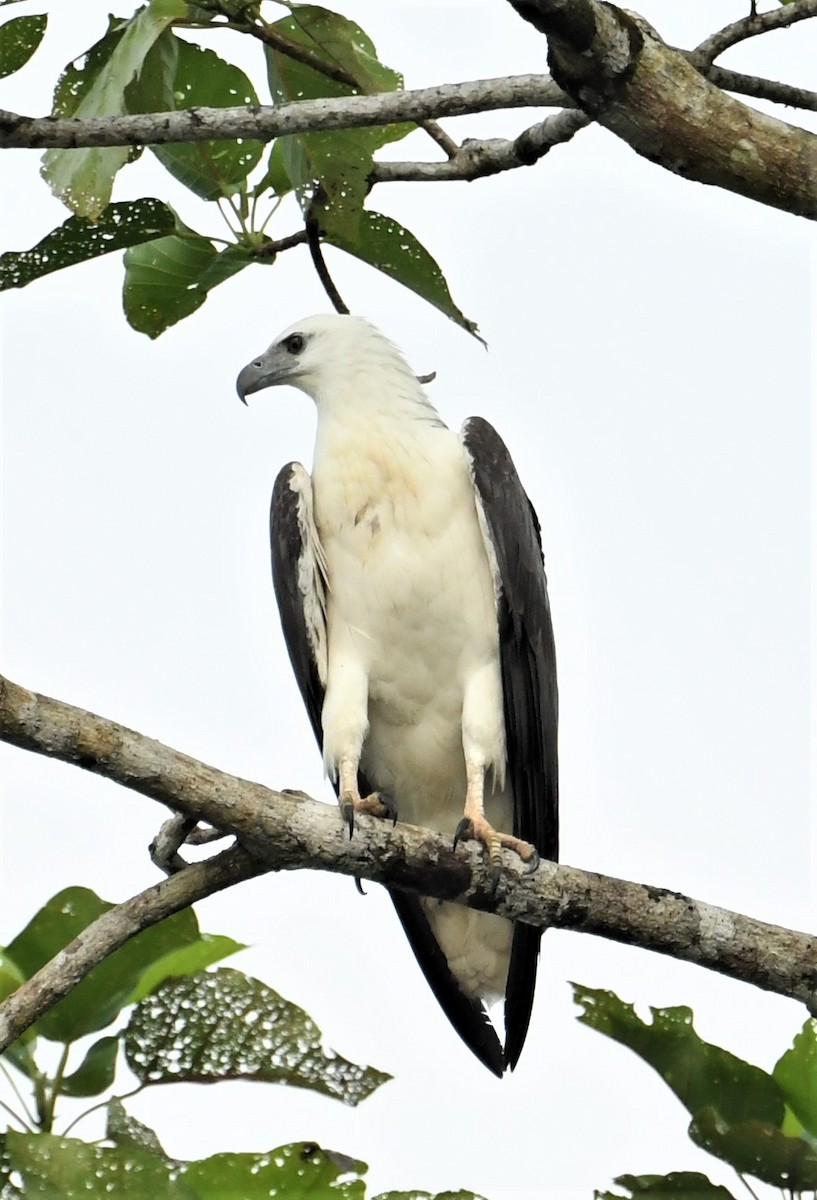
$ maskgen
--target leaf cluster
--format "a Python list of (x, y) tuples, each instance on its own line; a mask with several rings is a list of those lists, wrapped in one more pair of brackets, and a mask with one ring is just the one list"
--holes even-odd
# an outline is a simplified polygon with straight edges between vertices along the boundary
[[(721, 1159), (742, 1177), (751, 1176), (790, 1194), (817, 1191), (817, 1022), (810, 1017), (770, 1073), (702, 1039), (693, 1028), (693, 1014), (688, 1007), (651, 1008), (652, 1022), (642, 1021), (633, 1008), (611, 992), (574, 985), (574, 998), (583, 1010), (578, 1020), (633, 1050), (659, 1073), (690, 1114), (689, 1136), (696, 1145)], [(616, 1182), (629, 1193), (628, 1199), (670, 1197), (680, 1200), (729, 1200), (730, 1192), (699, 1173), (675, 1172), (668, 1175), (622, 1175)], [(624, 1200), (620, 1192), (596, 1193), (600, 1200)]]
[[(206, 1200), (239, 1194), (247, 1198), (329, 1192), (363, 1200), (366, 1165), (309, 1143), (282, 1146), (262, 1154), (217, 1154), (197, 1162), (181, 1162), (167, 1156), (157, 1135), (128, 1114), (120, 1098), (112, 1095), (98, 1105), (106, 1110), (105, 1142), (93, 1145), (54, 1132), (58, 1106), (65, 1098), (94, 1099), (109, 1093), (125, 1065), (137, 1082), (135, 1091), (178, 1082), (214, 1083), (231, 1078), (302, 1087), (356, 1106), (390, 1077), (384, 1073), (349, 1061), (324, 1047), (321, 1032), (308, 1015), (265, 984), (232, 968), (213, 966), (243, 947), (228, 937), (201, 933), (194, 912), (188, 909), (142, 931), (100, 964), (6, 1051), (1, 1062), (20, 1112), (3, 1103), (21, 1127), (4, 1133), (0, 1161), (1, 1200), (50, 1195), (62, 1197), (153, 1196), (158, 1200)], [(55, 895), (0, 954), (0, 999), (10, 994), (113, 906), (88, 889), (74, 886)], [(57, 1069), (46, 1069), (47, 1042), (59, 1046)], [(30, 1092), (28, 1101), (8, 1070), (21, 1075)]]
[[(305, 241), (308, 227), (314, 243), (329, 245), (370, 265), (416, 293), (472, 333), (476, 328), (453, 302), (445, 278), (433, 257), (401, 223), (367, 208), (375, 151), (413, 131), (413, 123), (353, 130), (296, 134), (276, 139), (269, 148), (255, 140), (217, 140), (149, 147), (151, 152), (171, 176), (209, 209), (219, 211), (220, 235), (195, 230), (163, 199), (147, 197), (125, 203), (112, 201), (117, 174), (142, 153), (140, 148), (112, 147), (48, 150), (43, 158), (42, 177), (73, 215), (29, 250), (0, 254), (0, 290), (24, 286), (46, 274), (124, 249), (125, 276), (122, 297), (125, 316), (133, 328), (153, 338), (201, 307), (211, 290), (252, 264), (272, 265), (282, 251)], [(381, 63), (371, 39), (355, 22), (315, 4), (291, 5), (286, 16), (269, 23), (261, 15), (261, 0), (149, 0), (129, 18), (111, 16), (100, 40), (66, 66), (55, 87), (52, 114), (59, 117), (100, 118), (129, 114), (259, 105), (258, 90), (243, 70), (192, 38), (195, 31), (217, 34), (225, 29), (251, 37), (258, 46), (262, 77), (274, 104), (394, 91), (402, 86), (402, 75)], [(46, 14), (13, 19), (0, 26), (0, 75), (20, 69), (33, 56), (46, 29)], [(299, 214), (300, 235), (272, 236), (284, 212)]]

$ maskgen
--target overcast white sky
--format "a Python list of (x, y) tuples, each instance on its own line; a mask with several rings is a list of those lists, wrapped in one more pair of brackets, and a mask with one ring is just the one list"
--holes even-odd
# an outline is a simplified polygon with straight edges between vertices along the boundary
[[(371, 203), (401, 219), (439, 258), (457, 301), (480, 324), (489, 352), (407, 292), (335, 253), (328, 259), (347, 302), (401, 345), (418, 372), (438, 372), (430, 395), (451, 425), (479, 412), (502, 432), (542, 521), (560, 668), (563, 856), (569, 864), (668, 887), (784, 925), (814, 928), (809, 758), (810, 530), (814, 231), (806, 222), (667, 175), (600, 130), (588, 130), (533, 169), (469, 185), (381, 186)], [(262, 393), (244, 410), (233, 393), (237, 370), (294, 319), (328, 307), (302, 249), (222, 285), (199, 312), (154, 343), (128, 329), (120, 310), (121, 265), (116, 255), (3, 296), (4, 482), (4, 668), (17, 682), (101, 713), (246, 778), (331, 798), (287, 662), (268, 574), (267, 509), (273, 479), (283, 461), (312, 459), (312, 403), (294, 390)], [(621, 1173), (698, 1169), (738, 1189), (726, 1170), (687, 1142), (685, 1111), (643, 1063), (575, 1022), (567, 980), (609, 988), (640, 1005), (691, 1004), (700, 1033), (769, 1068), (805, 1018), (800, 1006), (683, 965), (579, 935), (551, 931), (544, 940), (531, 1035), (516, 1074), (499, 1083), (471, 1058), (441, 1015), (403, 939), (386, 896), (373, 887), (362, 901), (349, 881), (307, 873), (260, 879), (199, 906), (201, 924), (252, 945), (235, 963), (310, 1011), (336, 1050), (396, 1076), (357, 1111), (306, 1093), (245, 1085), (159, 1090), (131, 1103), (176, 1157), (199, 1157), (219, 1149), (261, 1150), (309, 1138), (369, 1161), (371, 1187), (471, 1188), (494, 1200), (539, 1196), (586, 1197)], [(7, 941), (57, 888), (80, 882), (117, 901), (155, 879), (145, 849), (164, 812), (147, 800), (68, 767), (4, 747), (4, 854), (0, 941)], [(409, 86), (545, 69), (545, 43), (504, 4), (347, 3), (335, 6), (358, 19)], [(47, 40), (31, 65), (0, 88), (1, 107), (45, 113), (57, 69), (100, 36), (108, 4), (88, 0), (52, 15)], [(0, 193), (4, 248), (27, 249), (66, 215), (40, 182), (34, 153), (5, 152)], [(730, 54), (724, 64), (813, 86), (817, 31), (801, 26)], [(649, 0), (638, 7), (671, 43), (689, 45), (743, 12), (743, 3)], [(169, 199), (204, 233), (217, 230), (147, 156), (122, 176), (116, 199), (152, 193)], [(447, 122), (456, 137), (514, 133), (527, 120), (521, 113)], [(290, 210), (276, 232), (296, 227)]]

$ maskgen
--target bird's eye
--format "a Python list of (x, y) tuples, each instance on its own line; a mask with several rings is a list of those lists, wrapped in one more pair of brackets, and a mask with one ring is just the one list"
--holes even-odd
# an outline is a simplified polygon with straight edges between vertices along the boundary
[(305, 343), (305, 338), (301, 333), (296, 333), (289, 336), (285, 341), (284, 345), (289, 353), (297, 355), (303, 350)]

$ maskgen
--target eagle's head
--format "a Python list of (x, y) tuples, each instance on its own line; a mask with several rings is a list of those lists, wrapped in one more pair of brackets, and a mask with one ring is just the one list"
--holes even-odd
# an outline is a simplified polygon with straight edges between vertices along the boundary
[(278, 336), (266, 350), (242, 369), (237, 380), (237, 391), (242, 401), (250, 394), (271, 386), (287, 384), (297, 387), (318, 402), (336, 389), (339, 383), (362, 383), (367, 376), (386, 367), (410, 375), (410, 371), (398, 351), (379, 331), (363, 318), (350, 315), (329, 314), (310, 316), (295, 323)]

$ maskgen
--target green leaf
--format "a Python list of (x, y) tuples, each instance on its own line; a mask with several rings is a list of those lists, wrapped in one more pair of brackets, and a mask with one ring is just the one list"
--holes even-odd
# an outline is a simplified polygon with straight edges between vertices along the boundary
[(817, 1021), (810, 1017), (796, 1036), (792, 1047), (784, 1053), (773, 1069), (773, 1077), (783, 1093), (790, 1108), (810, 1134), (817, 1137)]
[(284, 164), (283, 139), (278, 139), (273, 142), (269, 155), (267, 169), (262, 178), (252, 189), (252, 196), (258, 197), (270, 191), (280, 198), (292, 191), (292, 185)]
[(120, 1039), (115, 1036), (107, 1036), (94, 1043), (87, 1052), (83, 1061), (78, 1069), (63, 1079), (60, 1088), (60, 1094), (76, 1097), (87, 1097), (99, 1095), (112, 1086), (115, 1077), (116, 1063)]
[(302, 1086), (356, 1105), (390, 1077), (369, 1067), (361, 1067), (322, 1049), (321, 1032), (308, 1015), (261, 982), (228, 967), (190, 977), (168, 980), (135, 1008), (125, 1032), (125, 1052), (130, 1068), (143, 1084), (175, 1082), (212, 1082), (223, 1079), (248, 1079)]
[[(202, 199), (213, 200), (232, 193), (261, 159), (264, 147), (261, 142), (245, 140), (219, 140), (213, 141), (152, 147), (153, 153), (172, 175)], [(213, 52), (168, 34), (161, 41), (172, 38), (176, 45), (176, 68), (168, 108), (172, 110), (182, 110), (195, 106), (224, 107), (259, 104), (256, 92), (245, 73)]]
[(154, 239), (171, 230), (175, 224), (175, 215), (166, 205), (157, 199), (144, 198), (139, 200), (109, 204), (95, 223), (81, 217), (70, 217), (59, 227), (48, 234), (30, 250), (0, 254), (0, 291), (23, 286), (52, 272), (90, 260), (120, 249)]
[(246, 948), (245, 944), (240, 943), (226, 936), (202, 933), (198, 942), (178, 948), (154, 963), (144, 972), (137, 986), (128, 998), (127, 1004), (138, 1002), (157, 988), (165, 979), (176, 976), (192, 975)]
[[(32, 1025), (13, 1043), (7, 1047), (2, 1056), (25, 1075), (30, 1078), (35, 1068), (33, 1048), (37, 1035), (36, 1025)], [(4, 948), (0, 947), (0, 1001), (14, 993), (25, 980), (26, 976)]]
[(156, 39), (146, 54), (139, 73), (126, 88), (124, 94), (126, 110), (130, 113), (169, 111), (174, 107), (173, 87), (178, 65), (178, 49), (182, 42), (173, 33), (171, 28), (166, 28)]
[[(139, 933), (92, 970), (72, 992), (47, 1012), (37, 1023), (38, 1032), (51, 1040), (66, 1043), (103, 1028), (112, 1022), (128, 1001), (144, 971), (175, 948), (199, 940), (198, 925), (192, 910), (185, 910)], [(28, 977), (49, 961), (86, 927), (113, 907), (89, 889), (74, 887), (58, 893), (34, 917), (8, 948), (9, 954)]]
[(31, 1135), (8, 1131), (7, 1146), (11, 1169), (19, 1174), (23, 1181), (23, 1195), (29, 1200), (110, 1200), (112, 1196), (120, 1200), (200, 1200), (199, 1194), (180, 1175), (178, 1165), (148, 1151), (134, 1147), (105, 1147), (87, 1144), (77, 1139), (62, 1138), (47, 1134)]
[[(0, 1133), (0, 1197), (4, 1200), (25, 1200), (24, 1193), (16, 1186), (11, 1181), (12, 1168), (9, 1159), (5, 1133)], [(7, 0), (0, 0), (1, 4)], [(10, 0), (11, 3), (17, 0)]]
[[(275, 102), (393, 91), (402, 86), (402, 77), (378, 61), (373, 43), (357, 24), (322, 7), (298, 4), (293, 13), (270, 27), (276, 34), (316, 55), (324, 63), (347, 74), (354, 84), (339, 81), (293, 59), (276, 47), (264, 46), (270, 87)], [(375, 149), (403, 137), (416, 126), (410, 123), (395, 125), (355, 130), (292, 135), (281, 139), (283, 163), (304, 212), (313, 215), (324, 232), (339, 231), (351, 238), (355, 235), (367, 190)]]
[[(323, 95), (358, 94), (371, 94), (398, 90), (404, 84), (402, 75), (380, 63), (372, 40), (354, 21), (317, 5), (297, 4), (290, 15), (275, 23), (272, 28), (278, 36), (310, 51), (326, 66), (346, 73), (349, 79), (346, 83), (330, 79), (323, 73), (287, 57), (282, 51), (277, 50), (284, 73), (284, 84), (291, 79), (290, 71), (297, 72), (296, 77), (319, 95), (322, 88), (339, 87), (348, 89), (344, 93), (323, 91)], [(316, 98), (292, 94), (289, 99)]]
[(27, 977), (7, 951), (0, 946), (0, 1000), (4, 999), (15, 992), (25, 981)]
[(124, 257), (126, 271), (123, 292), (123, 307), (128, 321), (134, 329), (155, 338), (171, 326), (198, 309), (204, 302), (210, 289), (244, 268), (253, 259), (249, 252), (241, 246), (229, 246), (220, 254), (209, 240), (178, 223), (177, 233), (127, 250)]
[(168, 1158), (155, 1132), (127, 1112), (119, 1099), (115, 1097), (108, 1102), (105, 1137), (120, 1147), (136, 1147), (166, 1158)]
[(779, 1128), (761, 1121), (751, 1121), (729, 1124), (712, 1108), (706, 1108), (696, 1116), (689, 1128), (690, 1137), (697, 1145), (727, 1162), (742, 1174), (749, 1174), (790, 1193), (817, 1190), (817, 1155), (804, 1140), (787, 1136)]
[(13, 18), (4, 23), (0, 28), (0, 79), (17, 71), (28, 62), (38, 47), (44, 35), (47, 24), (47, 14), (40, 14)]
[(365, 1189), (361, 1177), (367, 1168), (365, 1164), (321, 1148), (313, 1143), (298, 1143), (282, 1146), (264, 1154), (223, 1153), (187, 1165), (183, 1176), (202, 1200), (266, 1200), (273, 1196), (280, 1196), (290, 1200), (317, 1200), (322, 1197), (344, 1200), (363, 1200)]
[(467, 318), (454, 303), (439, 265), (411, 232), (390, 217), (367, 210), (362, 212), (358, 229), (351, 237), (338, 229), (326, 235), (326, 241), (369, 264), (416, 293), (477, 338), (477, 324)]
[[(151, 0), (121, 30), (111, 31), (93, 48), (82, 67), (69, 66), (58, 84), (54, 107), (55, 114), (86, 118), (124, 114), (126, 110), (125, 90), (139, 74), (146, 56), (161, 33), (186, 12), (185, 0)], [(55, 195), (77, 215), (95, 220), (110, 202), (113, 181), (117, 172), (128, 160), (130, 153), (127, 147), (48, 150), (43, 159), (42, 173)], [(77, 80), (78, 75), (83, 76), (81, 85)]]
[(722, 1049), (701, 1040), (693, 1028), (691, 1009), (684, 1007), (661, 1009), (651, 1008), (652, 1024), (643, 1023), (632, 1006), (623, 1002), (611, 992), (573, 985), (574, 999), (585, 1010), (577, 1019), (632, 1049), (658, 1072), (693, 1117), (708, 1105), (714, 1107), (727, 1122), (734, 1123), (755, 1119), (780, 1128), (784, 1114), (784, 1101), (779, 1087), (767, 1073)]
[(409, 1190), (411, 1191), (391, 1191), (379, 1194), (372, 1200), (485, 1200), (481, 1196), (473, 1192), (461, 1190), (438, 1193), (431, 1193), (424, 1191)]
[[(668, 1197), (672, 1200), (735, 1200), (731, 1193), (723, 1186), (713, 1184), (705, 1175), (695, 1172), (673, 1172), (663, 1176), (655, 1175), (624, 1175), (615, 1179), (615, 1184), (625, 1189), (633, 1199), (655, 1200), (659, 1197)], [(596, 1200), (622, 1200), (621, 1193), (605, 1192), (596, 1192)]]

